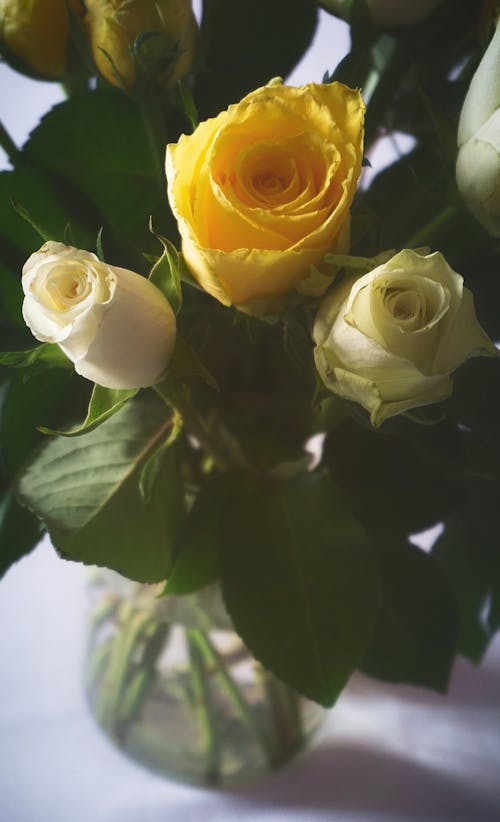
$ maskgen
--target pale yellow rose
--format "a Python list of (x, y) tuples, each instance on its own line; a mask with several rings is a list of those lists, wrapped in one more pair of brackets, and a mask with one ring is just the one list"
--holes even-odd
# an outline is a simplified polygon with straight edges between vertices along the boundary
[[(346, 251), (349, 244), (350, 208), (362, 164), (364, 104), (360, 93), (341, 84), (311, 84), (297, 88), (274, 82), (258, 89), (216, 117), (200, 124), (193, 134), (181, 137), (178, 143), (167, 147), (166, 168), (170, 203), (178, 222), (184, 257), (194, 277), (205, 290), (226, 305), (248, 307), (249, 303), (282, 295), (294, 288), (308, 288), (307, 282), (315, 268), (328, 274), (323, 258), (328, 251)], [(322, 291), (327, 285), (320, 279)]]
[[(163, 88), (171, 87), (189, 71), (192, 63), (198, 29), (190, 0), (86, 0), (87, 13), (84, 21), (88, 32), (96, 65), (99, 71), (111, 84), (131, 89), (136, 85), (139, 71), (148, 76), (151, 81)], [(138, 55), (134, 57), (133, 49), (136, 38), (143, 34), (147, 35), (138, 51)]]
[(458, 131), (458, 151), (456, 170), (457, 184), (467, 206), (474, 216), (491, 235), (500, 238), (500, 15), (497, 20), (495, 33), (470, 84), (461, 113)]
[[(47, 78), (54, 79), (63, 77), (66, 66), (66, 58), (69, 36), (69, 24), (66, 0), (0, 0), (0, 42), (7, 51), (7, 59), (10, 55), (21, 62), (15, 65), (25, 64), (27, 69)], [(77, 14), (80, 7), (79, 0), (71, 0), (70, 7)]]
[(176, 338), (176, 323), (174, 314), (166, 298), (153, 283), (136, 273), (103, 263), (92, 253), (49, 241), (24, 264), (22, 281), (25, 298), (23, 304), (23, 318), (35, 337), (40, 341), (57, 343), (74, 364), (77, 373), (105, 387), (119, 389), (147, 387), (160, 379), (169, 361)]
[(358, 279), (350, 278), (326, 297), (322, 303), (314, 325), (315, 357), (317, 368), (325, 385), (339, 396), (359, 403), (370, 412), (372, 425), (378, 426), (386, 419), (409, 409), (443, 400), (452, 392), (451, 373), (469, 357), (482, 354), (497, 355), (495, 347), (477, 321), (471, 292), (463, 286), (463, 278), (451, 269), (442, 255), (438, 252), (424, 256), (409, 250), (405, 250)]

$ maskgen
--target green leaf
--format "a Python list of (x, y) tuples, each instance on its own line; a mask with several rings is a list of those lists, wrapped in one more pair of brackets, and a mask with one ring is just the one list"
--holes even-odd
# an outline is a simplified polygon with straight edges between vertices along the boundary
[(14, 210), (19, 216), (33, 228), (44, 242), (47, 241), (56, 239), (47, 228), (43, 227), (37, 222), (23, 205), (13, 200), (11, 202)]
[[(26, 160), (44, 170), (54, 179), (62, 181), (71, 188), (73, 195), (68, 210), (71, 215), (82, 216), (91, 231), (89, 244), (93, 244), (98, 230), (102, 225), (106, 232), (108, 257), (117, 265), (131, 266), (142, 272), (145, 262), (139, 251), (155, 251), (155, 243), (148, 230), (148, 215), (159, 209), (157, 221), (161, 220), (161, 231), (168, 236), (172, 232), (173, 220), (167, 207), (162, 180), (158, 178), (139, 106), (122, 94), (113, 90), (98, 90), (79, 94), (52, 109), (33, 132), (23, 151)], [(20, 201), (32, 210), (30, 204), (19, 197)]]
[(500, 627), (500, 590), (496, 590), (494, 594), (490, 604), (488, 619), (489, 625), (493, 631), (497, 631)]
[(139, 482), (139, 490), (142, 498), (146, 505), (150, 505), (154, 496), (154, 492), (158, 478), (159, 478), (163, 461), (166, 453), (176, 441), (182, 429), (183, 425), (182, 417), (174, 412), (172, 415), (172, 425), (165, 441), (161, 443), (151, 456), (148, 457), (141, 471)]
[(43, 439), (37, 428), (43, 424), (51, 424), (56, 425), (73, 416), (75, 406), (81, 401), (80, 386), (75, 385), (72, 372), (60, 368), (34, 374), (28, 381), (24, 379), (25, 373), (14, 373), (11, 379), (3, 385), (0, 407), (0, 434), (2, 463), (6, 473), (11, 479), (15, 476), (23, 463), (34, 449)]
[(179, 523), (183, 512), (179, 500), (182, 490), (176, 461), (164, 459), (150, 505), (145, 507), (137, 485), (144, 462), (164, 436), (170, 424), (163, 404), (150, 392), (145, 392), (128, 403), (98, 428), (76, 439), (58, 438), (51, 440), (28, 466), (19, 481), (20, 500), (45, 521), (55, 547), (67, 558), (108, 567), (140, 582), (154, 582), (165, 579), (169, 571)]
[(468, 362), (454, 374), (454, 391), (446, 405), (448, 413), (455, 419), (462, 432), (462, 438), (465, 452), (464, 469), (465, 476), (471, 479), (488, 479), (493, 482), (500, 483), (500, 359), (478, 357)]
[(221, 544), (221, 576), (224, 599), (236, 629), (257, 659), (286, 682), (307, 696), (324, 705), (333, 704), (365, 652), (373, 631), (378, 604), (379, 584), (375, 561), (366, 532), (346, 508), (328, 479), (318, 474), (304, 474), (294, 480), (279, 484), (260, 483), (246, 493), (235, 493), (228, 498), (224, 534)]
[(180, 80), (177, 85), (182, 111), (190, 123), (193, 131), (197, 128), (199, 122), (198, 119), (198, 115), (194, 99), (190, 89), (186, 82)]
[(454, 180), (454, 166), (443, 152), (419, 144), (414, 150), (381, 171), (375, 178), (367, 191), (362, 193), (358, 201), (358, 211), (374, 213), (379, 216), (378, 235), (368, 248), (365, 242), (352, 249), (353, 253), (369, 256), (379, 252), (381, 248), (408, 248), (426, 245), (441, 251), (449, 263), (460, 271), (463, 258), (482, 253), (491, 245), (491, 240), (483, 229), (471, 219), (450, 182)]
[(21, 347), (28, 335), (28, 331), (22, 316), (22, 304), (23, 296), (20, 277), (13, 273), (13, 269), (9, 268), (4, 262), (0, 260), (0, 315), (2, 319), (0, 325), (0, 347), (5, 348), (14, 348)]
[(323, 82), (327, 83), (336, 82), (341, 82), (353, 88), (358, 87), (362, 87), (369, 72), (372, 65), (372, 58), (370, 48), (363, 45), (351, 49), (347, 55), (340, 61), (331, 73), (326, 72), (323, 78)]
[(373, 39), (377, 33), (373, 25), (372, 18), (367, 0), (344, 0), (343, 7), (343, 14), (348, 20), (350, 27), (353, 46), (362, 45), (368, 45)]
[(236, 3), (232, 0), (204, 0), (200, 47), (202, 55), (202, 69), (196, 79), (194, 93), (202, 119), (214, 115), (252, 90), (267, 83), (274, 76), (286, 77), (298, 62), (310, 43), (316, 27), (317, 17), (317, 5), (311, 0), (256, 0), (251, 3)]
[(137, 394), (139, 389), (110, 389), (96, 384), (93, 389), (86, 417), (82, 424), (75, 428), (68, 430), (54, 430), (48, 427), (40, 426), (39, 431), (44, 434), (70, 437), (79, 436), (95, 429), (122, 408), (125, 403)]
[(421, 85), (417, 81), (417, 92), (420, 96), (425, 111), (433, 125), (439, 145), (444, 153), (447, 154), (451, 162), (456, 163), (457, 149), (456, 123), (452, 120), (444, 115), (438, 104), (434, 102)]
[[(174, 351), (169, 366), (169, 377), (163, 382), (167, 383), (171, 378), (181, 381), (188, 380), (192, 378), (201, 378), (208, 386), (217, 390), (218, 386), (217, 382), (200, 359), (194, 350), (185, 339), (177, 335)], [(162, 382), (158, 387), (161, 393), (161, 388)]]
[[(180, 312), (182, 305), (182, 291), (181, 286), (179, 253), (173, 244), (168, 240), (160, 236), (155, 234), (158, 240), (162, 243), (164, 250), (161, 256), (151, 270), (149, 278), (164, 294), (176, 315)], [(150, 224), (150, 230), (154, 234), (151, 223)]]
[(475, 431), (485, 430), (489, 440), (495, 440), (500, 420), (500, 358), (479, 357), (470, 360), (461, 367), (454, 375), (454, 391), (447, 405), (450, 412), (461, 425)]
[(41, 523), (28, 511), (19, 505), (13, 495), (11, 490), (7, 490), (0, 501), (0, 577), (4, 574), (12, 564), (31, 551), (40, 539), (42, 532)]
[(386, 427), (385, 431), (375, 431), (347, 420), (329, 434), (325, 443), (324, 459), (330, 470), (333, 479), (344, 491), (352, 509), (368, 529), (405, 535), (418, 532), (440, 521), (459, 505), (463, 495), (459, 486), (449, 477), (455, 470), (460, 454), (460, 436), (445, 423), (428, 428), (423, 428), (406, 421), (398, 421), (393, 428)]
[(219, 575), (219, 548), (221, 527), (226, 514), (227, 502), (234, 486), (234, 478), (229, 474), (208, 479), (199, 492), (192, 508), (184, 523), (179, 539), (179, 551), (163, 593), (181, 595), (189, 594), (216, 581)]
[[(482, 327), (493, 340), (500, 340), (500, 313), (496, 309), (497, 304), (500, 297), (500, 285), (498, 275), (498, 267), (500, 255), (500, 246), (496, 252), (493, 250), (490, 255), (481, 258), (473, 257), (464, 262), (460, 269), (460, 273), (464, 276), (466, 283), (473, 294), (476, 313)], [(483, 361), (483, 358), (474, 358), (470, 363)], [(459, 369), (456, 376), (462, 373), (463, 369)]]
[[(43, 226), (43, 233), (62, 242), (70, 213), (77, 243), (81, 247), (92, 241), (92, 236), (72, 211), (74, 191), (68, 191), (68, 187), (58, 179), (54, 178), (40, 167), (34, 169), (31, 164), (20, 166), (12, 171), (0, 172), (0, 238), (3, 258), (10, 266), (12, 270), (21, 273), (21, 268), (27, 256), (40, 247), (41, 243), (39, 232), (34, 226)], [(30, 219), (27, 223), (12, 206), (13, 201), (19, 204), (23, 210), (29, 212)]]
[(4, 352), (0, 353), (0, 365), (15, 368), (27, 368), (31, 369), (31, 373), (35, 373), (32, 368), (35, 363), (39, 366), (43, 365), (43, 369), (38, 368), (37, 371), (49, 368), (72, 368), (73, 366), (71, 362), (57, 344), (45, 343), (32, 349), (24, 351), (12, 352)]
[(379, 33), (374, 27), (369, 9), (365, 0), (344, 0), (341, 12), (343, 18), (349, 22), (351, 38), (351, 47), (348, 53), (330, 74), (326, 73), (323, 82), (341, 82), (352, 87), (363, 87), (367, 77), (373, 65), (373, 56), (371, 48)]
[(96, 240), (96, 251), (97, 255), (101, 261), (105, 262), (105, 257), (102, 238), (103, 236), (103, 225), (99, 229)]
[(499, 628), (498, 613), (498, 604), (500, 600), (500, 550), (498, 540), (498, 512), (499, 486), (476, 482), (467, 502), (445, 522), (445, 530), (433, 547), (433, 556), (440, 565), (458, 600), (460, 622), (458, 643), (459, 651), (476, 663), (480, 661), (494, 633)]
[(441, 692), (446, 690), (457, 647), (458, 617), (455, 598), (436, 561), (422, 550), (405, 542), (395, 543), (386, 540), (378, 549), (382, 579), (382, 601), (374, 635), (360, 667), (366, 673), (384, 681), (397, 682), (429, 687)]

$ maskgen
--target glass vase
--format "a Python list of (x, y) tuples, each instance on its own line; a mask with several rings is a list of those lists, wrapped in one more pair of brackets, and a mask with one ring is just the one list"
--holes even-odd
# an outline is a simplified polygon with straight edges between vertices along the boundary
[(162, 586), (139, 585), (110, 572), (99, 569), (92, 572), (90, 583), (91, 609), (89, 628), (86, 688), (92, 712), (103, 729), (126, 754), (156, 772), (193, 783), (215, 785), (237, 784), (277, 767), (294, 757), (311, 739), (326, 713), (321, 707), (303, 698), (256, 662), (232, 627), (217, 586), (207, 588), (195, 595), (158, 597)]

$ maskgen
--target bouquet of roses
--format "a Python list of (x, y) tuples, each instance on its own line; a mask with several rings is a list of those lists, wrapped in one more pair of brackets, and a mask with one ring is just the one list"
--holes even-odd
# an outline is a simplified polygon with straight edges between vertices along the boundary
[[(139, 583), (161, 583), (163, 597), (181, 598), (217, 583), (234, 628), (257, 659), (286, 683), (323, 705), (332, 705), (356, 668), (378, 678), (444, 689), (458, 652), (478, 662), (500, 621), (500, 553), (496, 534), (500, 496), (500, 367), (494, 341), (500, 337), (500, 31), (495, 3), (343, 1), (320, 4), (349, 21), (353, 48), (339, 66), (325, 65), (324, 81), (293, 88), (282, 81), (305, 51), (317, 25), (318, 8), (312, 0), (235, 3), (231, 0), (204, 0), (199, 29), (188, 0), (75, 0), (50, 3), (3, 2), (0, 35), (4, 56), (20, 71), (64, 81), (68, 98), (45, 116), (21, 149), (1, 132), (13, 169), (0, 174), (2, 437), (1, 557), (3, 570), (32, 549), (45, 528), (62, 558), (111, 569)], [(360, 187), (361, 171), (379, 140), (396, 132), (412, 135), (413, 148)], [(414, 535), (439, 524), (439, 535), (426, 551), (412, 542)]]

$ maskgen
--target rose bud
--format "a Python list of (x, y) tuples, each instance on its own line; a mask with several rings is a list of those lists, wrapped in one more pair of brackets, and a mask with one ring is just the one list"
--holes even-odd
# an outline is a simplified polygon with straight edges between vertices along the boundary
[(424, 256), (410, 250), (405, 250), (358, 279), (348, 279), (323, 300), (314, 325), (315, 355), (317, 369), (326, 387), (339, 396), (359, 403), (369, 411), (372, 424), (377, 427), (387, 418), (410, 409), (446, 399), (452, 391), (451, 373), (469, 357), (482, 354), (496, 356), (496, 348), (476, 320), (471, 291), (463, 287), (463, 278), (451, 269), (442, 255), (438, 252)]
[(458, 128), (458, 143), (459, 149), (456, 168), (457, 184), (467, 206), (478, 221), (492, 236), (500, 237), (500, 16), (497, 21), (495, 33), (472, 80), (463, 105)]
[[(266, 302), (294, 289), (312, 288), (304, 282), (315, 272), (333, 275), (324, 260), (328, 251), (345, 252), (349, 246), (350, 207), (360, 173), (363, 153), (363, 124), (365, 107), (360, 92), (339, 83), (306, 85), (295, 89), (273, 80), (269, 85), (258, 89), (213, 119), (202, 122), (192, 134), (167, 147), (166, 169), (169, 201), (178, 222), (184, 257), (194, 277), (203, 289), (224, 304), (246, 309), (257, 300), (262, 308)], [(321, 276), (313, 287), (322, 294), (331, 280)]]
[(35, 337), (42, 342), (57, 343), (74, 364), (77, 373), (105, 387), (116, 389), (130, 389), (150, 386), (160, 379), (170, 359), (176, 336), (175, 316), (167, 300), (157, 287), (139, 274), (101, 262), (94, 254), (51, 241), (44, 244), (39, 251), (31, 255), (24, 266), (22, 280), (25, 297), (23, 304), (23, 317)]
[[(87, 12), (84, 22), (90, 39), (94, 60), (101, 75), (112, 84), (129, 90), (135, 88), (141, 80), (155, 84), (162, 88), (169, 88), (188, 73), (191, 67), (198, 30), (190, 0), (86, 0)], [(146, 35), (141, 43), (135, 48), (136, 40), (142, 35)]]
[[(14, 68), (27, 74), (54, 80), (63, 78), (66, 73), (67, 53), (69, 41), (69, 28), (68, 5), (67, 0), (3, 0), (0, 4), (0, 51), (5, 58)], [(69, 7), (77, 15), (81, 8), (80, 0), (70, 0)]]

